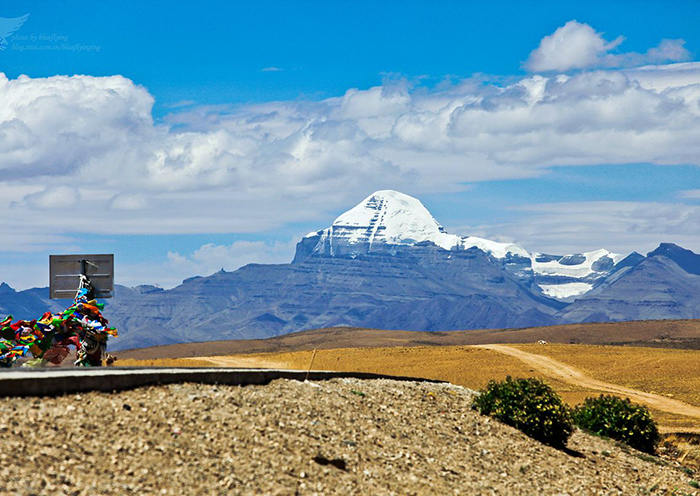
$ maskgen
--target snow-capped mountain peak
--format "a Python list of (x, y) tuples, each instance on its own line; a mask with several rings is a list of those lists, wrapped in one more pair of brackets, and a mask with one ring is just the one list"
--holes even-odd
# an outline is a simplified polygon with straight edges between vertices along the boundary
[(517, 243), (499, 242), (474, 236), (460, 236), (448, 233), (418, 199), (394, 190), (381, 190), (370, 195), (354, 207), (337, 217), (330, 227), (309, 234), (299, 243), (295, 260), (302, 260), (311, 255), (338, 257), (355, 257), (371, 253), (396, 253), (399, 247), (408, 247), (427, 242), (445, 250), (467, 250), (476, 248), (488, 254), (499, 262), (510, 273), (527, 284), (535, 283), (545, 295), (558, 299), (570, 299), (588, 292), (607, 276), (624, 256), (604, 249), (566, 255), (550, 255), (539, 253), (530, 253)]
[(336, 218), (330, 229), (333, 235), (344, 237), (347, 242), (352, 244), (366, 242), (371, 246), (376, 242), (398, 245), (414, 244), (428, 240), (447, 250), (457, 245), (460, 240), (458, 236), (447, 234), (445, 230), (433, 217), (420, 201), (408, 195), (392, 190), (382, 190), (371, 194), (356, 206)]
[(499, 242), (473, 236), (463, 237), (447, 233), (443, 226), (439, 224), (427, 209), (418, 199), (394, 190), (381, 190), (370, 195), (354, 207), (337, 217), (331, 226), (323, 230), (309, 233), (304, 239), (318, 239), (314, 252), (335, 255), (357, 254), (366, 251), (375, 251), (394, 246), (408, 246), (424, 242), (429, 242), (445, 250), (477, 248), (496, 258), (503, 259), (510, 255), (529, 259), (530, 255), (525, 249), (515, 243)]

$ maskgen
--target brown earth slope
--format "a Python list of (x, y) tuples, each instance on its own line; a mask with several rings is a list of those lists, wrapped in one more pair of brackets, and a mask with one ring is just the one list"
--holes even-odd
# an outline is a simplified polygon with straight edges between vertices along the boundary
[(570, 452), (560, 451), (531, 440), (520, 432), (470, 410), (472, 391), (446, 384), (347, 379), (308, 383), (279, 380), (265, 386), (234, 387), (187, 384), (143, 388), (117, 393), (95, 393), (31, 399), (1, 398), (0, 407), (6, 414), (0, 420), (0, 493), (5, 494), (345, 494), (358, 494), (639, 495), (698, 495), (697, 482), (668, 459), (645, 456), (631, 449), (577, 431), (569, 442)]
[(530, 343), (542, 340), (555, 343), (608, 344), (700, 349), (700, 320), (664, 320), (660, 321), (637, 321), (629, 322), (576, 324), (516, 329), (455, 331), (443, 332), (428, 332), (368, 329), (339, 327), (298, 332), (264, 340), (236, 340), (178, 344), (121, 351), (114, 354), (121, 358), (145, 359), (190, 357), (321, 349), (364, 347), (469, 345), (497, 343)]
[(517, 377), (538, 377), (546, 381), (571, 405), (579, 404), (586, 397), (605, 393), (625, 396), (649, 406), (665, 432), (700, 432), (700, 351), (633, 347), (559, 344), (521, 344), (514, 345), (435, 346), (374, 348), (355, 348), (254, 354), (140, 361), (124, 359), (123, 364), (138, 366), (149, 365), (287, 368), (304, 370), (308, 368), (334, 370), (382, 373), (442, 380), (475, 389), (483, 388), (489, 380), (501, 380), (509, 375)]

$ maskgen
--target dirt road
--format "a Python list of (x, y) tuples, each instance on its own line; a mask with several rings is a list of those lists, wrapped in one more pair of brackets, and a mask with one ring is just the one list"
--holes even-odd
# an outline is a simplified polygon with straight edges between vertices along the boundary
[[(545, 375), (564, 382), (588, 389), (609, 393), (629, 398), (633, 401), (644, 404), (657, 410), (673, 414), (677, 414), (696, 419), (700, 419), (700, 407), (661, 395), (647, 392), (592, 378), (573, 366), (569, 365), (548, 357), (524, 351), (508, 345), (498, 344), (474, 345), (474, 347), (494, 351), (522, 361), (530, 367)], [(266, 368), (289, 368), (306, 369), (308, 365), (305, 361), (302, 367), (299, 362), (290, 362), (276, 357), (246, 356), (235, 355), (233, 356), (212, 356), (192, 358), (198, 362), (207, 361), (213, 366), (223, 367)], [(660, 426), (660, 430), (667, 432), (676, 432), (679, 428), (671, 426)], [(700, 429), (685, 426), (682, 431), (700, 433)], [(333, 365), (326, 364), (325, 368), (333, 370)]]
[[(282, 361), (277, 361), (261, 359), (257, 357), (252, 358), (237, 356), (208, 356), (206, 357), (201, 357), (191, 358), (191, 360), (198, 362), (205, 361), (210, 363), (215, 367), (249, 368), (261, 368), (284, 369), (289, 368), (288, 364)], [(184, 360), (188, 360), (190, 358), (184, 358)]]
[(548, 357), (523, 351), (511, 346), (495, 344), (487, 344), (483, 345), (475, 345), (475, 347), (487, 349), (512, 356), (526, 363), (546, 375), (574, 385), (627, 397), (634, 401), (644, 404), (652, 408), (666, 412), (700, 419), (700, 407), (659, 395), (605, 382), (589, 377), (579, 370), (571, 366)]

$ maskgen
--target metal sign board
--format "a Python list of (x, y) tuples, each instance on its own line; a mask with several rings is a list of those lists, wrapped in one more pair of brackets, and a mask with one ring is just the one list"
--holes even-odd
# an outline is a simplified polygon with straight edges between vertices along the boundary
[(49, 263), (50, 299), (73, 299), (80, 284), (81, 275), (87, 276), (95, 291), (94, 296), (98, 298), (109, 298), (113, 296), (114, 254), (75, 254), (71, 255), (49, 255)]

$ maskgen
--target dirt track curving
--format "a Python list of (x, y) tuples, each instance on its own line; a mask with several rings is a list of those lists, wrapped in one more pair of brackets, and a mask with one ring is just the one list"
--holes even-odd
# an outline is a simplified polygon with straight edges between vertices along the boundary
[(475, 347), (487, 349), (512, 356), (526, 363), (544, 374), (576, 386), (598, 390), (628, 397), (632, 400), (646, 405), (652, 408), (666, 412), (700, 419), (700, 407), (652, 393), (648, 393), (634, 389), (602, 381), (589, 377), (576, 368), (548, 357), (528, 352), (509, 346), (497, 344), (486, 344), (482, 345), (475, 345)]

